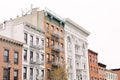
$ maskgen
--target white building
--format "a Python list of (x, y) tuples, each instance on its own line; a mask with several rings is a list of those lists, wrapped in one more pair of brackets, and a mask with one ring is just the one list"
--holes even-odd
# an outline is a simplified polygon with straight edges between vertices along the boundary
[(88, 50), (87, 52), (88, 48), (87, 37), (88, 37), (90, 33), (86, 30), (71, 20), (70, 19), (66, 19), (65, 22), (65, 44), (66, 48), (65, 46), (66, 61), (68, 73), (68, 80), (89, 80), (89, 75), (88, 60)]
[(118, 76), (117, 73), (114, 72), (110, 70), (106, 70), (106, 80), (118, 80)]
[(15, 24), (11, 21), (10, 22), (6, 22), (4, 25), (0, 25), (4, 27), (5, 28), (1, 29), (0, 34), (8, 37), (24, 43), (23, 47), (22, 60), (22, 72), (21, 70), (22, 74), (22, 80), (44, 80), (44, 74), (45, 66), (44, 61), (45, 63), (44, 58), (45, 53), (44, 46), (44, 40), (45, 36), (43, 31), (39, 28), (39, 29), (35, 26), (31, 24), (24, 22), (19, 23)]

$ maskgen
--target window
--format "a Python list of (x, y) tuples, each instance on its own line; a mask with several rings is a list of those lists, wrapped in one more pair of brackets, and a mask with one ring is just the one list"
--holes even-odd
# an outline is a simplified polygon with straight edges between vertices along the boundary
[(64, 60), (64, 57), (62, 55), (61, 59), (63, 63)]
[(61, 30), (61, 34), (63, 34), (63, 30)]
[(24, 50), (24, 61), (27, 61), (27, 50)]
[(39, 69), (36, 69), (36, 76), (38, 79), (39, 73)]
[(36, 45), (39, 45), (39, 38), (36, 38)]
[(56, 41), (56, 47), (59, 47), (59, 43), (60, 42)]
[(14, 70), (14, 80), (18, 80), (18, 70)]
[(92, 62), (91, 57), (90, 55), (89, 58), (90, 62)]
[(61, 30), (60, 33), (60, 37), (63, 38), (63, 30)]
[(33, 51), (30, 51), (30, 62), (33, 62)]
[(55, 60), (55, 56), (53, 54), (52, 56), (52, 62), (56, 61)]
[(50, 55), (51, 54), (47, 53), (47, 60), (49, 63), (50, 59)]
[(36, 53), (36, 61), (39, 62), (39, 55), (40, 54)]
[(44, 59), (44, 55), (42, 53), (41, 55), (41, 59), (43, 62)]
[(44, 70), (41, 70), (41, 74), (42, 72), (41, 77), (44, 77)]
[(59, 31), (58, 27), (57, 29), (56, 27), (56, 33), (60, 32)]
[(14, 64), (18, 64), (18, 52), (14, 52)]
[(58, 61), (59, 63), (60, 55), (57, 55), (56, 61)]
[(24, 33), (24, 41), (27, 45), (27, 33)]
[(3, 80), (8, 80), (8, 69), (4, 68), (3, 75)]
[(4, 62), (8, 62), (9, 60), (9, 50), (8, 49), (4, 49)]
[(51, 40), (51, 45), (54, 46), (54, 40)]
[(33, 68), (30, 68), (30, 80), (33, 79)]
[(84, 63), (84, 70), (86, 70), (86, 65)]
[(27, 67), (24, 67), (23, 74), (23, 79), (27, 79)]
[(54, 26), (52, 24), (51, 29), (51, 31), (54, 32)]
[(41, 39), (40, 44), (40, 49), (44, 50), (42, 49), (44, 49), (44, 41), (45, 40)]
[(71, 51), (71, 41), (70, 37), (67, 37), (67, 49), (70, 53)]
[(46, 47), (49, 47), (49, 38), (47, 38), (46, 41)]
[(44, 40), (42, 38), (41, 42), (42, 40), (42, 46), (44, 46)]
[(30, 35), (30, 45), (33, 45), (33, 37), (34, 36)]
[(50, 78), (50, 69), (47, 69), (47, 74), (49, 80)]
[(41, 39), (41, 46), (43, 50), (44, 48), (44, 41), (45, 40)]
[(46, 23), (46, 31), (49, 32), (49, 23)]
[(64, 46), (63, 48), (63, 43), (61, 43), (61, 47), (63, 50)]

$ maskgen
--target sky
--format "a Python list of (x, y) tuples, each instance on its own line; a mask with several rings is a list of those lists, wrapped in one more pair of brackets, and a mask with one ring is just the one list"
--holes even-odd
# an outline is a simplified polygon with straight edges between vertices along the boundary
[(120, 58), (119, 56), (120, 52), (120, 0), (0, 0), (0, 22), (3, 22), (4, 20), (8, 20), (11, 18), (15, 19), (17, 15), (21, 16), (22, 12), (22, 10), (24, 11), (28, 11), (30, 8), (32, 3), (33, 7), (33, 8), (38, 7), (40, 10), (45, 9), (46, 6), (48, 8), (57, 14), (64, 18), (69, 18), (71, 19), (84, 28), (90, 32), (90, 34), (88, 38), (88, 48), (98, 53), (98, 61), (104, 64), (106, 64), (108, 69), (115, 68), (120, 68), (120, 62), (119, 64)]

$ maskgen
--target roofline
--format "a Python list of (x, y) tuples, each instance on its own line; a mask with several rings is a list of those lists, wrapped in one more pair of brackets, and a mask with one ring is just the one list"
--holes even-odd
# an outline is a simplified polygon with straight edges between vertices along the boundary
[(24, 43), (18, 41), (4, 36), (0, 35), (0, 40), (1, 40), (12, 43), (18, 45), (23, 46)]
[(110, 69), (106, 69), (107, 72), (112, 72), (110, 73), (118, 74), (116, 73)]
[(98, 55), (98, 53), (90, 49), (87, 50), (93, 53)]
[(73, 25), (80, 30), (81, 30), (86, 34), (87, 34), (88, 37), (90, 34), (90, 32), (85, 29), (70, 19), (69, 18), (65, 18), (65, 22), (67, 22)]
[(102, 63), (98, 62), (98, 66), (100, 66), (106, 68), (106, 65)]
[(120, 70), (120, 68), (115, 68), (117, 69), (111, 69), (112, 71), (116, 71)]
[(64, 23), (65, 23), (65, 22), (64, 18), (63, 18), (55, 13), (51, 10), (47, 8), (46, 7), (44, 11), (49, 13), (55, 17), (57, 18)]

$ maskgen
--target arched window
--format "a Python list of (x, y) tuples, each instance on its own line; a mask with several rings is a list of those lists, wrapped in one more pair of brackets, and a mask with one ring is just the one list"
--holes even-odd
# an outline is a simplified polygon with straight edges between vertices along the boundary
[(39, 53), (36, 53), (36, 61), (39, 62)]
[(67, 37), (67, 50), (70, 51), (71, 49), (71, 41), (70, 37)]

